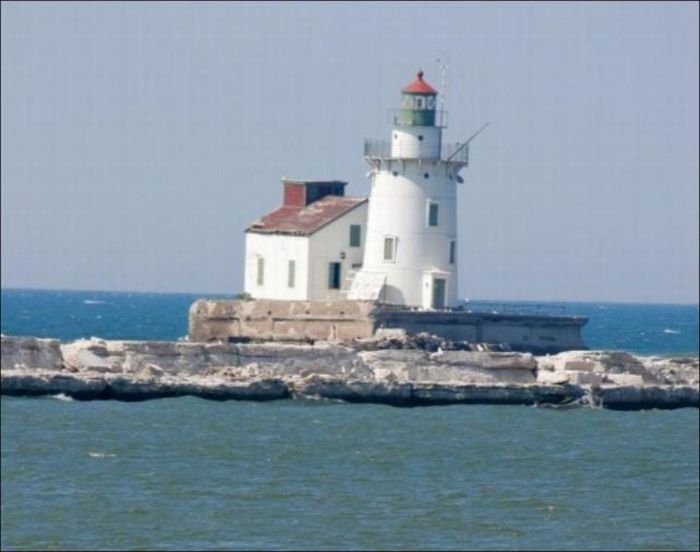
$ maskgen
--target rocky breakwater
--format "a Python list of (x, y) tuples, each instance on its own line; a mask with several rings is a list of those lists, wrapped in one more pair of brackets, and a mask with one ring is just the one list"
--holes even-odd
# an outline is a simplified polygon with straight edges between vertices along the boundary
[(586, 405), (628, 409), (698, 406), (698, 359), (637, 357), (624, 353), (583, 351), (536, 358), (529, 353), (367, 348), (317, 342), (313, 345), (270, 343), (214, 343), (83, 340), (63, 344), (53, 339), (2, 337), (2, 394), (15, 395), (65, 394), (78, 399), (108, 399), (133, 400), (190, 395), (213, 399), (270, 400), (289, 398), (319, 398), (409, 406), (457, 403), (551, 405)]

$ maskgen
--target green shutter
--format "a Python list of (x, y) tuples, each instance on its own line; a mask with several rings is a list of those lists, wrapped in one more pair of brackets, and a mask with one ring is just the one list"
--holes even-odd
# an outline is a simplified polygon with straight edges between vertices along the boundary
[(361, 225), (350, 225), (350, 247), (360, 247), (361, 243)]
[(257, 284), (260, 285), (264, 285), (264, 258), (262, 257), (258, 257), (257, 260)]
[(393, 260), (394, 254), (394, 239), (390, 237), (386, 237), (384, 240), (384, 260), (389, 261)]
[(437, 203), (429, 203), (429, 226), (438, 226), (438, 207), (439, 207)]
[(294, 288), (295, 286), (295, 261), (293, 260), (289, 260), (288, 265), (288, 287), (290, 288)]

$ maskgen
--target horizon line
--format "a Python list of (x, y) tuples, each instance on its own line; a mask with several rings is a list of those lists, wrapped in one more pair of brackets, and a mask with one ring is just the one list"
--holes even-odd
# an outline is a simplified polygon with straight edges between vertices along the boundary
[[(460, 301), (467, 303), (491, 302), (500, 303), (518, 302), (539, 303), (552, 303), (609, 304), (632, 305), (668, 305), (700, 307), (700, 302), (674, 301), (651, 301), (641, 300), (633, 301), (625, 300), (621, 301), (611, 300), (541, 299), (512, 299), (484, 298), (475, 299), (471, 298), (461, 298)], [(232, 297), (244, 292), (190, 291), (167, 291), (110, 289), (60, 288), (30, 287), (0, 287), (0, 291), (42, 291), (65, 292), (102, 293), (124, 293), (178, 295), (202, 295), (205, 299), (207, 295), (228, 296)]]

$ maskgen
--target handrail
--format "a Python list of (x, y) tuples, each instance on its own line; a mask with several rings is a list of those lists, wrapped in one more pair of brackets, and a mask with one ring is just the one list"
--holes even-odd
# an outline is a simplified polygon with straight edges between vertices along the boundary
[[(365, 140), (364, 145), (364, 157), (372, 159), (417, 159), (416, 148), (412, 148), (404, 154), (400, 149), (397, 151), (392, 151), (392, 143), (387, 140)], [(463, 164), (467, 164), (469, 160), (469, 147), (460, 142), (454, 143), (443, 144), (441, 149), (440, 160)]]

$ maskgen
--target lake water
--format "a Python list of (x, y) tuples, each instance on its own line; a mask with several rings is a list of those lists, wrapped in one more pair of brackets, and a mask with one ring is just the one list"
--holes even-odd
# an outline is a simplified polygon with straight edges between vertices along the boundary
[[(62, 397), (26, 398), (2, 397), (2, 549), (438, 549), (697, 550), (700, 545), (698, 409), (624, 412), (600, 410), (461, 405), (421, 408), (398, 408), (327, 401), (217, 402), (193, 398), (162, 399), (137, 403), (71, 401)], [(55, 336), (65, 340), (93, 335), (108, 338), (175, 339), (186, 334), (186, 313), (193, 296), (75, 292), (2, 291), (2, 334)], [(648, 354), (697, 353), (697, 307), (596, 304), (567, 304), (567, 312), (591, 316), (586, 341), (592, 348), (622, 348)]]

